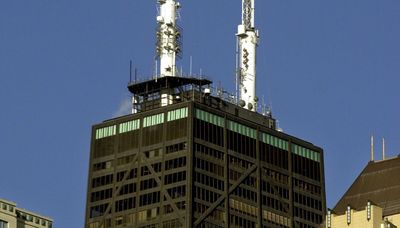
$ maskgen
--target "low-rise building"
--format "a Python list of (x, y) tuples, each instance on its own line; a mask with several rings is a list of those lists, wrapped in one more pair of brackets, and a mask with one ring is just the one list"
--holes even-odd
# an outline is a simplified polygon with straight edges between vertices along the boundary
[(42, 216), (32, 212), (17, 207), (16, 203), (12, 202), (2, 199), (0, 199), (0, 228), (52, 228), (53, 220), (47, 217)]

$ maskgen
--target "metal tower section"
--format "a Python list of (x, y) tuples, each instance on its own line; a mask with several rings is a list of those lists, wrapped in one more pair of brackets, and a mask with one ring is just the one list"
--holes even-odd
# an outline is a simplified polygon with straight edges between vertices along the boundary
[(176, 23), (177, 16), (177, 12), (180, 7), (180, 4), (174, 0), (158, 0), (159, 7), (159, 16), (157, 16), (158, 27), (157, 36), (157, 54), (160, 60), (160, 77), (169, 76), (176, 76), (176, 57), (181, 51), (181, 49), (179, 40), (180, 36), (180, 32), (178, 27)]
[[(176, 59), (177, 55), (181, 52), (180, 41), (180, 31), (176, 23), (177, 16), (177, 12), (180, 7), (180, 4), (174, 0), (158, 0), (159, 8), (159, 16), (157, 16), (158, 27), (157, 36), (157, 54), (159, 58), (160, 62), (160, 76), (163, 77), (170, 76), (174, 77), (177, 76), (176, 71)], [(166, 106), (173, 103), (172, 102), (171, 90), (165, 89), (161, 94), (161, 106)]]
[(254, 11), (255, 13), (255, 7), (254, 0), (242, 0), (242, 24), (238, 26), (238, 32), (237, 34), (240, 51), (240, 55), (239, 59), (240, 63), (239, 68), (239, 77), (240, 101), (240, 105), (245, 108), (252, 111), (256, 111), (257, 103), (258, 99), (256, 96), (256, 50), (258, 43), (259, 36), (258, 32), (255, 28), (254, 22), (255, 18)]

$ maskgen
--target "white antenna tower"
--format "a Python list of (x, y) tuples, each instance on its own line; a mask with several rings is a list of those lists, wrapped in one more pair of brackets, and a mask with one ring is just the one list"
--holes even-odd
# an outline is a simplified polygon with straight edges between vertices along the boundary
[[(180, 36), (180, 32), (176, 22), (178, 15), (178, 10), (180, 7), (180, 3), (174, 0), (158, 0), (159, 8), (160, 6), (159, 14), (157, 17), (158, 26), (157, 37), (157, 54), (160, 60), (160, 77), (170, 76), (177, 77), (176, 63), (176, 59), (177, 55), (181, 52), (180, 41), (179, 43)], [(161, 96), (161, 105), (166, 106), (172, 102), (172, 98), (168, 91), (164, 91)]]
[(254, 24), (255, 17), (254, 13), (255, 11), (255, 7), (254, 0), (242, 0), (242, 23), (238, 27), (238, 32), (237, 34), (239, 41), (240, 54), (239, 59), (239, 75), (240, 103), (239, 101), (240, 106), (252, 111), (256, 111), (258, 98), (256, 96), (256, 50), (258, 42), (259, 36), (258, 30), (255, 29), (255, 22)]

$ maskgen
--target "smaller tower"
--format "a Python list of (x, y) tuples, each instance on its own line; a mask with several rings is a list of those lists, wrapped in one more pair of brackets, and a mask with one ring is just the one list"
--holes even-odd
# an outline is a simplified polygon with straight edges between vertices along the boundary
[(236, 34), (238, 38), (238, 42), (240, 50), (239, 53), (239, 78), (240, 100), (239, 104), (243, 107), (247, 109), (252, 111), (256, 111), (257, 100), (256, 93), (256, 50), (258, 43), (259, 36), (258, 32), (255, 28), (255, 23), (254, 25), (255, 18), (254, 11), (255, 13), (254, 2), (256, 0), (242, 0), (242, 23), (238, 27), (238, 33)]

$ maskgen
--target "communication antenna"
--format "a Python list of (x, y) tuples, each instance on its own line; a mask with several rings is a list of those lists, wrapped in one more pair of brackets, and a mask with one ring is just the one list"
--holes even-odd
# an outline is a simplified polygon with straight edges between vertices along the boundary
[(255, 13), (255, 0), (242, 0), (242, 23), (238, 27), (237, 38), (238, 36), (239, 58), (239, 65), (238, 72), (240, 96), (240, 100), (239, 105), (247, 109), (252, 111), (256, 111), (257, 107), (256, 86), (256, 50), (258, 43), (259, 35), (258, 30), (255, 29)]
[[(178, 15), (178, 11), (181, 6), (180, 3), (175, 0), (158, 0), (159, 7), (157, 19), (158, 26), (157, 33), (157, 45), (156, 49), (157, 55), (160, 61), (160, 77), (172, 76), (173, 77), (177, 76), (176, 62), (176, 58), (181, 52), (180, 39), (181, 35), (180, 34), (181, 32), (176, 22)], [(172, 99), (171, 92), (167, 90), (161, 92), (161, 106), (166, 106), (172, 103)]]
[(158, 27), (157, 34), (157, 55), (160, 60), (160, 77), (169, 76), (176, 76), (176, 57), (180, 52), (181, 48), (179, 44), (180, 32), (176, 22), (178, 11), (180, 7), (180, 3), (173, 0), (158, 0), (159, 8), (159, 16), (157, 16)]
[(155, 64), (154, 62), (155, 66), (155, 78), (158, 78), (158, 61), (159, 60), (155, 59)]
[[(134, 61), (130, 60), (129, 73), (130, 81), (128, 82), (132, 83), (130, 82), (135, 82), (136, 84), (137, 80), (137, 76), (138, 72), (136, 71), (138, 71), (136, 67), (133, 66), (133, 62)], [(133, 75), (134, 77), (134, 78), (132, 77)], [(131, 80), (135, 79), (134, 80), (134, 81)]]
[(236, 104), (238, 104), (239, 100), (239, 94), (238, 96), (239, 86), (240, 73), (239, 64), (239, 40), (237, 36), (236, 38), (236, 42), (235, 59), (235, 94)]
[(267, 105), (266, 107), (264, 96), (262, 98), (262, 106), (261, 104), (262, 108), (261, 106), (262, 111), (262, 115), (266, 116), (267, 114)]
[(385, 140), (386, 139), (382, 138), (382, 160), (385, 160)]
[(374, 138), (372, 134), (371, 138), (370, 149), (370, 154), (371, 156), (370, 161), (374, 161)]

